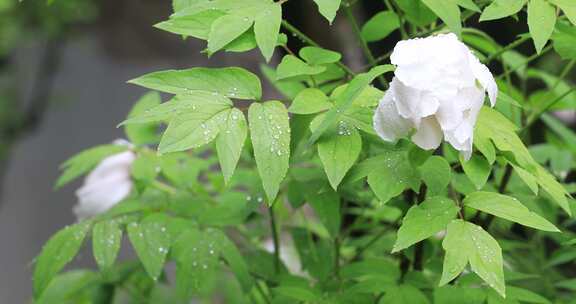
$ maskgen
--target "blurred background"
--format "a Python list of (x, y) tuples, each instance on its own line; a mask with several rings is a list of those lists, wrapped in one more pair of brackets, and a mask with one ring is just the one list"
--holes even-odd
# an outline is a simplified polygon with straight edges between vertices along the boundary
[[(52, 188), (59, 174), (58, 166), (69, 157), (82, 150), (98, 144), (106, 143), (123, 136), (123, 131), (115, 127), (126, 115), (135, 101), (147, 91), (141, 88), (127, 84), (128, 80), (152, 71), (199, 66), (241, 66), (258, 73), (263, 59), (258, 51), (238, 54), (218, 54), (209, 59), (201, 51), (205, 46), (205, 42), (192, 39), (184, 40), (175, 35), (155, 29), (152, 25), (166, 19), (171, 12), (171, 2), (166, 0), (80, 0), (66, 1), (56, 0), (49, 6), (42, 0), (26, 1), (0, 0), (0, 245), (0, 303), (26, 303), (31, 295), (31, 267), (34, 257), (48, 238), (62, 227), (75, 221), (71, 208), (76, 202), (74, 192), (80, 181), (57, 192)], [(284, 8), (284, 16), (323, 46), (343, 52), (346, 63), (356, 70), (361, 69), (365, 63), (349, 24), (345, 20), (337, 19), (329, 32), (327, 22), (319, 16), (313, 1), (289, 1)], [(501, 23), (482, 24), (482, 28), (503, 45), (512, 42), (516, 34), (526, 32), (525, 21), (511, 22), (509, 27), (502, 27)], [(384, 8), (382, 2), (370, 0), (355, 6), (357, 17), (364, 20)], [(395, 34), (372, 46), (379, 55), (390, 50), (400, 37)], [(264, 97), (271, 98), (278, 96), (264, 80)], [(92, 264), (90, 255), (85, 253), (78, 263)], [(547, 60), (551, 72), (559, 69), (554, 60)], [(524, 44), (526, 55), (533, 51), (530, 44)], [(476, 20), (470, 20), (467, 24), (475, 26)]]

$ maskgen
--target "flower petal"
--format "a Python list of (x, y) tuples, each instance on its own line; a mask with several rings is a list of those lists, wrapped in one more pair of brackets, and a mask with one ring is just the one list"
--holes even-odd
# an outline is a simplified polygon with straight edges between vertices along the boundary
[(418, 127), (421, 118), (435, 114), (439, 106), (439, 101), (434, 95), (426, 91), (423, 91), (406, 86), (396, 77), (392, 80), (390, 88), (393, 92), (393, 99), (400, 115), (411, 120)]
[(472, 69), (473, 73), (475, 77), (480, 83), (484, 89), (488, 94), (491, 106), (494, 107), (496, 103), (497, 99), (498, 92), (498, 88), (494, 78), (492, 74), (487, 67), (483, 64), (470, 52), (469, 59), (470, 65)]
[(380, 102), (375, 112), (373, 120), (373, 126), (377, 134), (385, 141), (394, 142), (403, 137), (406, 136), (413, 127), (410, 121), (400, 116), (393, 100), (394, 90), (389, 89)]
[(443, 137), (443, 133), (441, 128), (434, 116), (430, 116), (423, 119), (416, 133), (412, 136), (412, 140), (415, 144), (424, 149), (429, 150), (435, 149), (439, 147), (442, 141)]

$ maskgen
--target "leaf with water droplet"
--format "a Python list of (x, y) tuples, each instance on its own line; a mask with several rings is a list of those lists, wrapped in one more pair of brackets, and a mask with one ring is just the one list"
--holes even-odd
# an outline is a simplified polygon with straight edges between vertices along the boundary
[(225, 183), (229, 182), (234, 172), (247, 136), (247, 125), (244, 114), (240, 110), (233, 108), (228, 111), (224, 121), (220, 126), (220, 133), (216, 139), (216, 148)]
[[(280, 101), (270, 101), (263, 103), (255, 103), (251, 104), (248, 115), (250, 127), (250, 134), (257, 166), (268, 200), (268, 204), (272, 204), (276, 197), (280, 184), (283, 180), (287, 172), (290, 154), (290, 140), (289, 117), (285, 106)], [(273, 115), (274, 120), (268, 119), (269, 115)], [(275, 139), (276, 134), (279, 138)]]
[(170, 237), (165, 228), (169, 218), (164, 214), (151, 214), (138, 223), (134, 222), (127, 226), (127, 231), (130, 241), (145, 269), (152, 279), (157, 279), (162, 271), (168, 250), (158, 250), (161, 248), (169, 249), (171, 241)]
[(397, 238), (392, 251), (394, 253), (432, 236), (446, 228), (448, 224), (456, 215), (459, 208), (456, 206), (455, 202), (450, 199), (443, 197), (433, 197), (427, 199), (419, 205), (413, 206), (407, 212), (397, 233)]
[(446, 252), (440, 286), (444, 285), (455, 279), (469, 262), (471, 269), (501, 295), (505, 297), (505, 284), (504, 280), (502, 251), (497, 241), (487, 232), (477, 225), (461, 220), (454, 220), (448, 225), (446, 237), (443, 241), (442, 246)]
[(38, 298), (56, 274), (74, 258), (78, 252), (90, 227), (91, 222), (87, 221), (66, 227), (55, 234), (44, 246), (40, 254), (36, 259), (33, 278), (34, 280), (34, 297)]
[(92, 232), (92, 248), (94, 257), (100, 269), (105, 270), (109, 269), (114, 264), (121, 246), (122, 232), (118, 224), (115, 220), (104, 220), (94, 225)]

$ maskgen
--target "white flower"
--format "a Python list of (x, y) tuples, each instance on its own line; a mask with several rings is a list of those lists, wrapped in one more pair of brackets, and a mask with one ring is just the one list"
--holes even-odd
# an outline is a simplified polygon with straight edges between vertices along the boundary
[(129, 195), (132, 189), (133, 183), (131, 177), (131, 166), (136, 157), (132, 151), (128, 150), (108, 157), (102, 160), (96, 168), (85, 178), (84, 185), (75, 192), (78, 199), (78, 203), (73, 210), (78, 219), (82, 219), (94, 216), (103, 213), (121, 201)]
[(394, 142), (415, 130), (411, 138), (416, 145), (427, 150), (438, 148), (444, 138), (467, 159), (471, 157), (474, 127), (487, 91), (492, 107), (496, 103), (498, 88), (491, 73), (453, 33), (436, 36), (400, 41), (395, 47), (391, 56), (391, 63), (397, 66), (394, 79), (378, 107), (374, 116), (374, 129), (381, 138), (387, 141)]

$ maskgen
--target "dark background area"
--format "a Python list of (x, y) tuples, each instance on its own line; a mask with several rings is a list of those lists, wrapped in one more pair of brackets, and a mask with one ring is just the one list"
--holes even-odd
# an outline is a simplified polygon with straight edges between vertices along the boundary
[[(115, 126), (123, 120), (133, 104), (147, 90), (125, 83), (130, 79), (152, 71), (200, 66), (241, 66), (257, 73), (263, 59), (258, 51), (238, 54), (218, 54), (209, 59), (199, 52), (205, 47), (205, 42), (193, 39), (183, 40), (175, 35), (155, 29), (151, 25), (166, 19), (171, 12), (171, 1), (159, 0), (98, 1), (90, 12), (80, 9), (71, 11), (73, 15), (94, 14), (92, 19), (69, 23), (54, 32), (48, 30), (33, 17), (24, 17), (24, 32), (14, 41), (14, 47), (0, 59), (0, 90), (9, 88), (11, 101), (0, 107), (0, 118), (24, 117), (22, 124), (4, 125), (0, 140), (0, 303), (25, 303), (31, 294), (31, 272), (33, 259), (47, 239), (60, 228), (75, 221), (71, 208), (76, 203), (74, 193), (80, 182), (75, 183), (59, 191), (53, 191), (53, 185), (59, 174), (58, 167), (67, 158), (84, 149), (123, 137), (123, 132)], [(294, 0), (285, 3), (284, 16), (323, 46), (342, 52), (348, 65), (357, 71), (365, 63), (348, 23), (342, 18), (338, 18), (330, 29), (312, 1)], [(481, 26), (499, 42), (505, 44), (513, 41), (515, 35), (526, 31), (525, 21), (509, 21), (510, 26), (502, 27), (502, 22), (489, 22)], [(383, 9), (382, 1), (363, 1), (364, 7), (357, 6), (358, 17), (363, 20)], [(379, 43), (371, 45), (376, 53), (388, 52), (400, 37), (396, 33)], [(32, 7), (25, 3), (14, 10), (44, 10), (43, 3)], [(264, 97), (278, 96), (264, 80)], [(86, 253), (79, 257), (79, 263), (87, 265), (92, 263), (90, 254)], [(531, 44), (527, 43), (523, 46), (525, 53), (532, 52)], [(477, 16), (471, 19), (469, 24), (475, 25)], [(296, 49), (298, 42), (290, 40)], [(279, 50), (272, 66), (278, 59)]]

